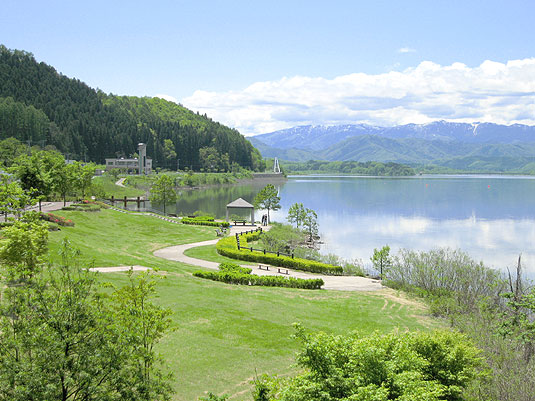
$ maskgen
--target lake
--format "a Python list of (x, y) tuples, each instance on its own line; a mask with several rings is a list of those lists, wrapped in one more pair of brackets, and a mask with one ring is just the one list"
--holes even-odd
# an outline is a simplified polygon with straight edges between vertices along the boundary
[[(484, 261), (486, 265), (501, 269), (514, 267), (521, 252), (525, 270), (533, 277), (535, 273), (535, 177), (504, 176), (424, 175), (415, 177), (292, 176), (286, 182), (279, 185), (282, 209), (272, 214), (274, 221), (285, 222), (288, 209), (294, 202), (300, 202), (317, 212), (320, 232), (325, 243), (320, 250), (324, 253), (334, 253), (347, 259), (358, 258), (367, 266), (374, 249), (388, 244), (394, 253), (400, 248), (427, 250), (439, 247), (459, 248), (468, 253), (475, 259)], [(226, 204), (240, 196), (250, 202), (264, 184), (259, 183), (182, 192), (176, 207), (177, 211), (189, 214), (199, 209), (224, 217)], [(261, 212), (257, 212), (259, 221)]]

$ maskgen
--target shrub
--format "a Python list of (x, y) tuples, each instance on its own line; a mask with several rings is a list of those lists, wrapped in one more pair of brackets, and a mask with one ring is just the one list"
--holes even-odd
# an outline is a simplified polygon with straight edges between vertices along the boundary
[(219, 271), (196, 271), (192, 274), (197, 277), (232, 284), (258, 286), (285, 287), (290, 288), (313, 289), (320, 289), (324, 283), (322, 279), (303, 279), (290, 277), (274, 276), (259, 276), (251, 274), (251, 268), (243, 268), (235, 264), (229, 263), (223, 263), (219, 265)]
[(74, 222), (70, 219), (65, 219), (65, 218), (61, 216), (57, 216), (51, 213), (47, 213), (41, 212), (40, 215), (40, 219), (43, 220), (50, 222), (55, 223), (61, 226), (74, 226)]
[(229, 227), (229, 223), (225, 221), (221, 222), (217, 222), (212, 220), (205, 220), (196, 218), (192, 218), (184, 217), (181, 220), (183, 224), (194, 225), (210, 226), (217, 227)]
[(249, 274), (253, 271), (252, 270), (251, 268), (245, 268), (233, 263), (225, 262), (227, 263), (221, 263), (219, 266), (219, 270), (228, 272), (244, 274)]
[(241, 249), (238, 251), (235, 237), (226, 237), (217, 242), (216, 248), (218, 253), (229, 258), (267, 264), (304, 271), (334, 275), (339, 275), (343, 274), (343, 268), (340, 266), (335, 266), (311, 260), (297, 258), (293, 258), (285, 256), (276, 256), (276, 254), (270, 254), (257, 251), (252, 251), (245, 249), (248, 241), (255, 241), (259, 239), (261, 235), (261, 231), (254, 232), (240, 235), (240, 241)]
[(298, 325), (296, 336), (303, 344), (296, 360), (305, 371), (295, 378), (280, 381), (277, 388), (273, 388), (267, 382), (267, 392), (277, 393), (273, 399), (284, 401), (357, 400), (383, 401), (390, 400), (424, 400), (428, 401), (451, 400), (464, 400), (463, 391), (482, 376), (477, 370), (482, 364), (479, 350), (463, 336), (454, 332), (439, 331), (431, 333), (394, 333), (380, 336), (376, 333), (366, 337), (355, 334), (347, 336), (337, 336), (321, 333), (313, 335), (306, 332)]
[(75, 211), (94, 212), (99, 212), (102, 207), (99, 205), (95, 203), (83, 202), (84, 203), (73, 204), (72, 205), (63, 207), (62, 210), (71, 211)]
[(48, 230), (51, 231), (59, 231), (60, 229), (59, 225), (53, 222), (48, 222)]
[(7, 227), (9, 227), (13, 225), (14, 224), (13, 221), (2, 221), (4, 222), (0, 222), (0, 229)]

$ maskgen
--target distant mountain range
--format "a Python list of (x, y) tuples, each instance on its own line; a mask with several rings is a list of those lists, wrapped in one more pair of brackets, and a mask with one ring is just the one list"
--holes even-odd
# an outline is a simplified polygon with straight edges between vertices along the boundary
[(413, 124), (391, 127), (380, 127), (363, 124), (330, 126), (301, 126), (260, 135), (248, 138), (264, 157), (277, 157), (283, 160), (295, 161), (318, 160), (341, 161), (373, 161), (405, 163), (415, 165), (428, 164), (469, 171), (521, 172), (526, 173), (535, 172), (535, 126), (530, 126), (517, 124), (509, 126), (487, 123), (454, 123), (443, 121), (439, 121), (427, 124)]

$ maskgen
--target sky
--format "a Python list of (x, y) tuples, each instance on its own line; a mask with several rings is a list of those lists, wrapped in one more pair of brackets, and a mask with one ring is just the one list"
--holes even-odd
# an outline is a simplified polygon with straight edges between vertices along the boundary
[(237, 129), (245, 135), (258, 134), (299, 125), (362, 123), (385, 126), (441, 120), (465, 122), (482, 122), (535, 124), (535, 1), (531, 0), (339, 1), (255, 0), (211, 1), (66, 1), (2, 0), (0, 11), (0, 43), (11, 49), (26, 50), (67, 76), (79, 79), (92, 87), (118, 95), (157, 96), (174, 101)]

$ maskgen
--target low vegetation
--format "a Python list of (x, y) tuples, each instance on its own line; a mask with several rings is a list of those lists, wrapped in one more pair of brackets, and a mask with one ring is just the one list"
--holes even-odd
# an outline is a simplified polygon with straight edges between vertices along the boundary
[(219, 266), (219, 271), (197, 271), (193, 273), (194, 276), (211, 280), (224, 282), (228, 284), (235, 284), (255, 286), (282, 287), (308, 289), (320, 289), (324, 282), (322, 279), (302, 279), (290, 277), (274, 276), (260, 276), (251, 274), (251, 268), (244, 268), (232, 263), (226, 263)]
[(154, 283), (148, 275), (130, 276), (127, 284), (105, 293), (95, 274), (88, 271), (86, 267), (79, 264), (78, 254), (66, 240), (61, 242), (60, 262), (45, 265), (48, 241), (48, 230), (35, 214), (26, 214), (22, 220), (15, 221), (11, 227), (3, 229), (3, 237), (0, 243), (0, 345), (0, 398), (12, 400), (80, 400), (94, 399), (107, 400), (132, 399), (152, 401), (169, 399), (172, 392), (170, 384), (171, 376), (161, 369), (162, 358), (155, 352), (155, 346), (170, 328), (169, 310), (153, 304)]
[(297, 325), (297, 332), (295, 336), (301, 343), (301, 349), (297, 357), (298, 364), (303, 368), (304, 372), (290, 379), (273, 379), (265, 378), (257, 380), (254, 400), (303, 401), (369, 400), (378, 401), (399, 400), (423, 400), (428, 401), (451, 400), (462, 400), (465, 389), (482, 376), (478, 369), (482, 363), (478, 349), (463, 336), (457, 333), (444, 331), (429, 333), (394, 333), (383, 335), (366, 336), (358, 333), (346, 336), (335, 336), (323, 333), (309, 334), (301, 326)]
[[(201, 280), (191, 275), (197, 268), (155, 257), (152, 252), (159, 248), (216, 238), (213, 229), (208, 227), (171, 224), (149, 216), (120, 213), (106, 208), (99, 213), (88, 213), (77, 211), (57, 211), (59, 215), (75, 221), (76, 225), (49, 234), (49, 258), (56, 262), (60, 261), (58, 254), (63, 239), (68, 238), (73, 246), (80, 249), (80, 265), (93, 262), (95, 266), (144, 265), (160, 270), (154, 303), (172, 311), (170, 317), (175, 330), (162, 338), (157, 349), (174, 375), (171, 383), (176, 392), (172, 400), (188, 401), (195, 400), (207, 390), (220, 394), (231, 394), (235, 400), (249, 400), (254, 374), (297, 374), (292, 356), (298, 346), (291, 338), (293, 322), (300, 322), (311, 330), (341, 335), (357, 329), (364, 334), (371, 334), (376, 330), (384, 334), (396, 328), (403, 330), (425, 330), (438, 324), (425, 317), (423, 306), (390, 293), (370, 293), (330, 291), (304, 292), (289, 288), (240, 286), (233, 286), (209, 280)], [(110, 282), (119, 287), (128, 284), (130, 278), (124, 273), (98, 274), (98, 281)]]
[(199, 225), (215, 227), (225, 227), (225, 228), (229, 227), (229, 223), (225, 221), (214, 221), (214, 217), (210, 216), (196, 216), (194, 217), (183, 217), (180, 221), (184, 224), (195, 225)]
[(284, 162), (285, 171), (289, 174), (323, 174), (328, 173), (347, 174), (373, 176), (412, 176), (417, 173), (413, 168), (407, 165), (393, 162), (385, 163), (369, 161), (368, 162), (348, 161), (326, 161), (310, 160), (306, 162)]
[(535, 384), (535, 331), (533, 321), (535, 314), (535, 289), (531, 288), (522, 278), (521, 262), (519, 258), (516, 275), (512, 274), (507, 277), (474, 261), (463, 252), (445, 249), (423, 252), (402, 250), (385, 272), (386, 282), (391, 286), (409, 291), (422, 297), (429, 303), (432, 313), (446, 318), (452, 327), (465, 333), (481, 351), (486, 363), (484, 369), (490, 373), (486, 380), (468, 389), (467, 397), (471, 400), (482, 400), (532, 401)]
[(310, 260), (273, 254), (266, 252), (247, 249), (248, 247), (248, 241), (256, 241), (260, 239), (262, 234), (259, 230), (240, 235), (240, 249), (238, 249), (235, 237), (227, 237), (220, 240), (216, 247), (218, 253), (229, 258), (267, 264), (271, 265), (316, 273), (339, 275), (343, 274), (343, 268), (340, 266), (336, 266)]

